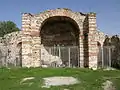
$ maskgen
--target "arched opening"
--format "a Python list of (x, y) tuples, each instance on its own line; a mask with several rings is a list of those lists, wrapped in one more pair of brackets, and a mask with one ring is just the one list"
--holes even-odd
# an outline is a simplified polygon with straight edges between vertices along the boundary
[(22, 42), (20, 42), (17, 44), (17, 48), (15, 49), (17, 49), (16, 58), (16, 66), (22, 66)]
[(117, 35), (110, 37), (106, 37), (105, 41), (104, 42), (104, 47), (103, 45), (104, 49), (103, 51), (104, 53), (104, 66), (110, 66), (108, 67), (118, 68), (119, 70), (120, 66), (120, 54), (119, 56), (120, 48), (120, 41), (118, 36)]
[(41, 39), (41, 43), (45, 46), (52, 46), (60, 44), (59, 45), (69, 46), (73, 46), (73, 45), (77, 46), (79, 44), (78, 41), (79, 30), (77, 24), (72, 19), (67, 17), (55, 16), (56, 17), (47, 18), (49, 19), (45, 20), (41, 28), (41, 34), (40, 32)]
[(98, 66), (99, 67), (97, 68), (102, 67), (102, 50), (101, 43), (99, 42), (97, 42), (97, 46), (98, 52), (97, 50), (98, 56), (98, 60), (97, 58), (98, 61), (97, 62)]
[(103, 43), (103, 48), (102, 52), (103, 56), (102, 54), (103, 59), (102, 62), (104, 68), (109, 67), (111, 67), (111, 38), (107, 36), (106, 37)]
[[(49, 18), (44, 21), (42, 25), (40, 33), (41, 39), (41, 43), (46, 50), (47, 50), (46, 53), (48, 54), (43, 54), (47, 56), (52, 55), (53, 57), (48, 57), (51, 58), (53, 61), (54, 57), (53, 59), (54, 55), (55, 57), (56, 58), (60, 58), (58, 59), (62, 60), (62, 65), (69, 66), (78, 66), (78, 58), (79, 50), (78, 52), (79, 48), (78, 50), (79, 42), (79, 31), (80, 31), (78, 27), (78, 26), (74, 20), (68, 17), (62, 16), (56, 16)], [(55, 59), (54, 63), (56, 61)], [(44, 59), (43, 61), (45, 61)]]
[(115, 68), (120, 69), (120, 41), (119, 36), (115, 35), (116, 36), (112, 36), (111, 41), (111, 66)]

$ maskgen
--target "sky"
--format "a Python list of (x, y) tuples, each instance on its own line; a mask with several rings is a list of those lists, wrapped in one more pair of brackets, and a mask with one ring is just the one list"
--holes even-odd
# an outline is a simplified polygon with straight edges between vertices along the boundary
[(21, 28), (21, 20), (22, 16), (21, 13), (29, 13), (36, 14), (43, 11), (50, 9), (63, 8), (68, 8), (76, 12), (78, 12), (76, 11), (85, 13), (92, 12), (96, 12), (97, 16), (97, 27), (98, 29), (106, 34), (111, 35), (116, 35), (116, 34), (120, 35), (120, 0), (0, 0), (0, 21), (6, 21), (10, 20), (16, 23), (19, 28)]

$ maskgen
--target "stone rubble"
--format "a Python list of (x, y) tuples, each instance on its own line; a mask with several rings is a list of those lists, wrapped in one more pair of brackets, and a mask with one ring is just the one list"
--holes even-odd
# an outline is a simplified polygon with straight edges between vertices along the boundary
[(21, 84), (28, 80), (32, 80), (36, 78), (34, 77), (25, 77), (27, 78), (23, 78), (20, 82), (20, 84)]
[(108, 81), (104, 82), (102, 88), (105, 90), (116, 90), (115, 87), (111, 81), (107, 80)]

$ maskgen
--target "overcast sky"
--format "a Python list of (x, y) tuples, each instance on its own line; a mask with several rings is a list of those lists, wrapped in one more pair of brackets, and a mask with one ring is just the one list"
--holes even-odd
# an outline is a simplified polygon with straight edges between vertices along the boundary
[(120, 36), (120, 0), (0, 0), (0, 21), (9, 20), (10, 20), (16, 23), (19, 28), (21, 28), (21, 13), (25, 12), (32, 13), (38, 13), (48, 9), (63, 8), (69, 8), (73, 10), (73, 11), (84, 12), (82, 13), (92, 12), (96, 12), (97, 14), (97, 23), (98, 29), (103, 32), (110, 35), (119, 34)]

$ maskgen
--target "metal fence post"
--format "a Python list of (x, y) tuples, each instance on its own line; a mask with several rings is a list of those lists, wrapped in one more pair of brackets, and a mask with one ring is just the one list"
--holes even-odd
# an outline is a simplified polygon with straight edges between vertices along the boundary
[(111, 48), (109, 46), (109, 67), (111, 67)]
[(59, 58), (61, 58), (61, 51), (60, 46), (58, 47), (59, 51)]
[(47, 48), (49, 49), (49, 53), (48, 57), (49, 55), (49, 60), (51, 60), (50, 53), (51, 55), (51, 48)]
[(68, 47), (68, 54), (69, 66), (70, 68), (70, 47)]
[(101, 47), (102, 55), (102, 69), (104, 66), (104, 50), (103, 52), (104, 47)]

